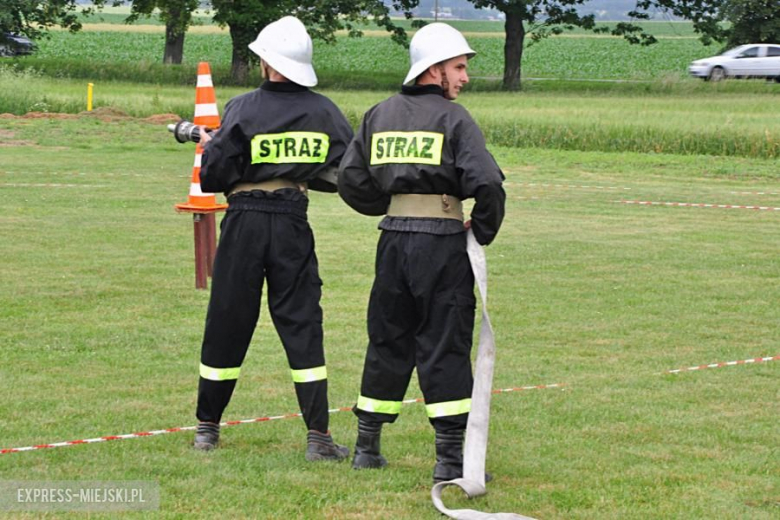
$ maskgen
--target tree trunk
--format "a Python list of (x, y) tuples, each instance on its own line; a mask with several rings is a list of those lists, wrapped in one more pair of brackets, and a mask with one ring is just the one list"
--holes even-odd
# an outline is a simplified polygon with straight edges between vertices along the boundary
[(521, 90), (521, 66), (525, 33), (525, 29), (523, 23), (523, 14), (522, 10), (516, 9), (510, 9), (505, 12), (506, 19), (505, 24), (504, 67), (503, 90)]
[(240, 53), (234, 48), (232, 53), (231, 72), (231, 77), (235, 85), (245, 85), (248, 79), (249, 71), (249, 64), (247, 58)]
[(185, 36), (185, 32), (180, 30), (179, 27), (178, 22), (168, 21), (166, 24), (166, 36), (163, 63), (166, 64), (181, 64), (183, 57), (183, 47)]
[(248, 44), (252, 42), (256, 33), (252, 28), (235, 25), (231, 25), (230, 29), (232, 48), (231, 78), (236, 85), (246, 85), (248, 80), (250, 67)]

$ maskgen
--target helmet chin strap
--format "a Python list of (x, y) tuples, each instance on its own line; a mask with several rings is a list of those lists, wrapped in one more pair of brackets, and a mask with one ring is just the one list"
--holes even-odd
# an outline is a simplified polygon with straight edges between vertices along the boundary
[(450, 100), (455, 99), (449, 95), (449, 88), (450, 84), (447, 76), (446, 71), (443, 65), (438, 65), (438, 68), (441, 74), (442, 78), (441, 82), (441, 86), (443, 90), (443, 97)]

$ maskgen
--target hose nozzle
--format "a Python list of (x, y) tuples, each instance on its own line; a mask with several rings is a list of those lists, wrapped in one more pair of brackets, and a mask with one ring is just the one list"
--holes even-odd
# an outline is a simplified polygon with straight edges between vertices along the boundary
[(175, 139), (180, 143), (191, 142), (199, 143), (201, 139), (201, 134), (199, 126), (196, 125), (191, 122), (184, 120), (182, 120), (177, 123), (167, 125), (167, 129), (174, 134)]

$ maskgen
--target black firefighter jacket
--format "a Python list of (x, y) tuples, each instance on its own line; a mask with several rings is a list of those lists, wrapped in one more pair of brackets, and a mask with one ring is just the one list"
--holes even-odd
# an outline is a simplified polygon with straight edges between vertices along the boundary
[(352, 136), (352, 129), (339, 109), (327, 98), (297, 84), (265, 81), (258, 89), (233, 98), (226, 104), (221, 127), (204, 149), (200, 177), (202, 191), (211, 193), (228, 192), (238, 183), (257, 183), (281, 177), (299, 183), (308, 182), (309, 189), (335, 193), (335, 170)]
[[(448, 194), (463, 199), (474, 198), (475, 202), (471, 215), (471, 226), (478, 242), (483, 245), (490, 244), (497, 234), (504, 216), (505, 193), (502, 187), (503, 173), (486, 147), (484, 136), (466, 109), (444, 98), (440, 86), (404, 86), (402, 92), (371, 108), (365, 115), (357, 134), (347, 150), (339, 168), (338, 191), (345, 202), (358, 212), (367, 215), (382, 215), (386, 213), (392, 194)], [(463, 232), (463, 223), (448, 219), (419, 219), (403, 217), (385, 217), (379, 227), (384, 230), (423, 232), (446, 235)]]

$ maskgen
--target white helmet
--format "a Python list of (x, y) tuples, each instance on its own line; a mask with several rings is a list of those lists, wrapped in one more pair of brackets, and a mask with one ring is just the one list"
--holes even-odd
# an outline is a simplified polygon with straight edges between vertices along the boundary
[(293, 16), (286, 16), (268, 25), (262, 29), (255, 40), (247, 46), (271, 67), (289, 80), (302, 86), (311, 87), (317, 85), (317, 78), (312, 63), (313, 46), (311, 38), (302, 22)]
[(466, 55), (469, 59), (477, 53), (469, 47), (463, 35), (456, 29), (444, 23), (433, 23), (425, 26), (418, 31), (411, 40), (410, 48), (411, 66), (406, 78), (403, 83), (408, 85), (431, 66), (455, 57)]

